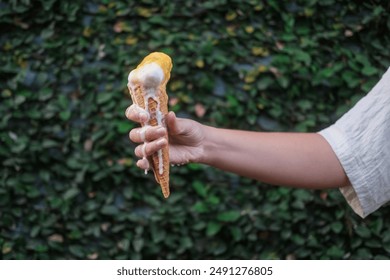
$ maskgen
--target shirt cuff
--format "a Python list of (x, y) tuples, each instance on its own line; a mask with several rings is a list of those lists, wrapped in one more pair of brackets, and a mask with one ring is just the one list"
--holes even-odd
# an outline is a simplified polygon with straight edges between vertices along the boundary
[(363, 218), (375, 211), (378, 207), (373, 207), (373, 203), (371, 203), (370, 194), (367, 187), (368, 185), (365, 178), (363, 175), (365, 171), (360, 168), (361, 164), (356, 156), (357, 153), (353, 151), (353, 147), (349, 143), (347, 138), (343, 132), (335, 125), (333, 125), (319, 132), (320, 135), (326, 139), (338, 158), (351, 184), (352, 185), (340, 187), (339, 189), (348, 203), (357, 215)]

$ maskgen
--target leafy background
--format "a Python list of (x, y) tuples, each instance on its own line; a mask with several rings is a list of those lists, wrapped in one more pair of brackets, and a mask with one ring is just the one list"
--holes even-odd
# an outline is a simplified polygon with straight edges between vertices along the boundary
[(173, 57), (174, 67), (169, 85), (170, 106), (179, 116), (191, 118), (213, 126), (261, 131), (317, 131), (331, 124), (372, 88), (390, 64), (390, 6), (388, 1), (297, 0), (293, 1), (232, 1), (222, 0), (184, 1), (175, 0), (109, 1), (12, 0), (0, 3), (0, 255), (4, 259), (389, 259), (390, 250), (390, 209), (385, 207), (363, 220), (354, 214), (337, 190), (311, 191), (267, 185), (197, 164), (171, 168), (172, 196), (165, 201), (152, 175), (146, 176), (135, 166), (134, 145), (128, 141), (128, 131), (135, 125), (124, 118), (125, 108), (131, 103), (126, 86), (128, 74), (149, 51), (164, 51)]

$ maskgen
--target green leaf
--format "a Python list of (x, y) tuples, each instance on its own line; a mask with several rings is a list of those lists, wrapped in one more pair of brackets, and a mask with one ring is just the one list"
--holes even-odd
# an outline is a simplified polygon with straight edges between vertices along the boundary
[(39, 234), (40, 230), (41, 229), (39, 225), (34, 225), (36, 226), (33, 226), (30, 232), (30, 236), (33, 238), (34, 238)]
[(153, 242), (156, 243), (162, 242), (166, 237), (166, 231), (158, 227), (153, 225), (151, 228), (151, 233)]
[(46, 1), (42, 1), (42, 4), (45, 11), (49, 11), (52, 7), (54, 3), (57, 0), (44, 0)]
[(343, 257), (344, 253), (344, 252), (340, 247), (336, 246), (332, 246), (327, 250), (326, 251), (326, 255), (330, 257), (332, 259), (341, 259)]
[(51, 97), (52, 99), (53, 94), (53, 90), (49, 88), (44, 88), (39, 91), (39, 100), (41, 101), (45, 101), (50, 99)]
[(368, 93), (375, 85), (377, 81), (373, 79), (371, 79), (369, 80), (364, 83), (363, 82), (362, 89), (364, 93)]
[(40, 196), (40, 194), (39, 190), (35, 187), (28, 187), (28, 190), (26, 194), (28, 198), (36, 198)]
[(243, 235), (242, 232), (242, 230), (238, 227), (230, 227), (230, 230), (233, 237), (233, 240), (236, 241), (236, 242), (241, 240)]
[(264, 90), (268, 88), (275, 83), (275, 80), (267, 76), (263, 77), (260, 77), (259, 81), (257, 83), (257, 88), (260, 90)]
[(97, 96), (97, 104), (101, 105), (102, 104), (103, 104), (109, 101), (110, 99), (111, 101), (113, 97), (112, 93), (102, 92), (100, 92)]
[(355, 88), (358, 84), (359, 86), (360, 81), (359, 77), (353, 72), (350, 71), (346, 71), (342, 73), (342, 77), (343, 79), (347, 84), (349, 88)]
[(383, 242), (388, 243), (390, 244), (390, 229), (386, 229), (382, 234)]
[(149, 22), (153, 23), (154, 24), (165, 25), (167, 24), (167, 20), (163, 17), (159, 15), (154, 15), (154, 16), (150, 18)]
[(309, 66), (311, 62), (311, 58), (309, 54), (309, 53), (299, 50), (295, 50), (295, 58), (300, 61), (302, 61), (305, 65)]
[(125, 187), (123, 191), (124, 197), (127, 199), (131, 199), (133, 197), (134, 189), (130, 187)]
[(66, 162), (66, 164), (70, 169), (79, 170), (82, 166), (82, 165), (77, 158), (70, 157)]
[(293, 234), (295, 235), (292, 235), (291, 239), (293, 243), (295, 243), (297, 245), (301, 246), (305, 244), (305, 239), (301, 236), (297, 234)]
[(112, 205), (106, 205), (101, 209), (101, 213), (107, 215), (114, 215), (118, 214), (119, 211), (118, 208)]
[(18, 106), (22, 104), (26, 101), (26, 97), (22, 95), (18, 95), (16, 96), (14, 101), (16, 106)]
[(370, 226), (371, 231), (375, 234), (379, 236), (379, 235), (383, 237), (381, 233), (383, 228), (383, 220), (381, 219), (377, 219), (377, 220), (373, 222)]
[(197, 194), (203, 197), (206, 197), (207, 195), (207, 189), (205, 184), (200, 181), (196, 180), (192, 183), (192, 186), (194, 190), (195, 190)]
[(144, 240), (140, 237), (137, 238), (132, 242), (134, 250), (136, 251), (134, 252), (140, 252), (144, 245)]
[(233, 222), (239, 219), (241, 215), (240, 211), (234, 210), (229, 210), (231, 211), (226, 211), (221, 213), (217, 215), (217, 219), (220, 221), (225, 222)]
[(377, 240), (370, 239), (366, 241), (365, 240), (365, 245), (369, 248), (375, 248), (377, 249), (382, 247), (382, 242), (381, 242)]
[(211, 195), (207, 196), (207, 202), (212, 205), (218, 205), (220, 202), (220, 198), (214, 195)]
[(201, 221), (193, 223), (192, 228), (197, 231), (203, 230), (207, 226), (205, 222)]
[(343, 224), (340, 222), (336, 221), (332, 223), (331, 226), (332, 231), (338, 234), (339, 233), (341, 232), (343, 228)]
[(69, 247), (69, 251), (75, 256), (79, 258), (83, 258), (84, 256), (84, 254), (83, 247), (79, 245), (70, 245)]
[(72, 188), (68, 190), (63, 194), (63, 199), (66, 200), (70, 200), (78, 195), (80, 192), (78, 188)]
[(62, 111), (61, 110), (60, 115), (61, 120), (65, 121), (70, 119), (71, 113), (70, 111), (64, 110), (66, 111)]
[(364, 76), (369, 76), (374, 75), (378, 73), (378, 70), (375, 68), (371, 66), (365, 66), (362, 70), (362, 74), (366, 75)]
[(304, 189), (297, 189), (293, 191), (293, 196), (299, 200), (306, 202), (311, 200), (313, 199), (313, 195), (312, 192), (309, 191)]
[(38, 245), (33, 249), (37, 252), (40, 253), (42, 253), (47, 252), (48, 248), (48, 246), (40, 244)]
[(207, 224), (206, 233), (206, 235), (210, 237), (213, 236), (214, 236), (221, 230), (222, 226), (222, 224), (217, 222), (212, 222), (212, 221)]
[(48, 27), (44, 29), (41, 32), (41, 37), (44, 39), (48, 39), (54, 35), (54, 29), (50, 27)]
[(367, 239), (371, 237), (371, 232), (367, 227), (363, 226), (360, 226), (356, 227), (355, 231), (357, 235), (365, 239)]
[(206, 203), (199, 201), (193, 206), (194, 211), (195, 211), (199, 213), (205, 213), (209, 212), (209, 209)]
[(59, 143), (50, 139), (44, 139), (42, 142), (42, 147), (48, 149), (48, 148), (52, 148), (58, 146), (59, 144)]
[(191, 248), (193, 245), (193, 243), (190, 237), (186, 236), (180, 239), (180, 243), (179, 247), (187, 249)]
[(133, 127), (134, 129), (134, 123), (133, 123), (129, 121), (118, 121), (116, 124), (117, 127), (117, 131), (122, 134), (123, 133), (129, 133), (129, 132)]
[(312, 108), (312, 104), (311, 101), (307, 100), (300, 100), (300, 102), (299, 100), (297, 104), (301, 109), (301, 110), (305, 111), (310, 109)]
[(289, 85), (290, 82), (288, 77), (284, 76), (281, 76), (277, 78), (277, 81), (282, 88), (286, 89)]

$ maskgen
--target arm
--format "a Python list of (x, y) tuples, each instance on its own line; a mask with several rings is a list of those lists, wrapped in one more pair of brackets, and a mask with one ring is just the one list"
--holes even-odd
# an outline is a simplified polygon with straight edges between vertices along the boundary
[(206, 164), (247, 177), (253, 178), (271, 184), (308, 188), (324, 188), (337, 187), (348, 185), (348, 179), (336, 156), (327, 142), (320, 135), (313, 133), (272, 133), (243, 131), (220, 129), (209, 127), (204, 127), (206, 136), (203, 144), (204, 148), (203, 156), (200, 161)]
[[(171, 112), (166, 118), (168, 130), (156, 128), (149, 128), (145, 133), (145, 137), (141, 137), (139, 128), (133, 129), (130, 133), (130, 138), (133, 142), (142, 143), (141, 138), (146, 139), (147, 143), (144, 150), (148, 156), (169, 143), (160, 138), (169, 133), (170, 157), (172, 164), (195, 162), (206, 164), (224, 170), (272, 184), (283, 185), (306, 188), (328, 188), (348, 185), (348, 179), (336, 156), (330, 146), (322, 136), (314, 133), (277, 133), (255, 132), (221, 129), (203, 125), (191, 120), (178, 118)], [(138, 122), (142, 122), (142, 115), (137, 107), (131, 106), (126, 112), (126, 116), (131, 120)], [(143, 158), (142, 144), (136, 148), (135, 153), (138, 157)], [(148, 165), (140, 159), (137, 164), (140, 168), (144, 168)]]

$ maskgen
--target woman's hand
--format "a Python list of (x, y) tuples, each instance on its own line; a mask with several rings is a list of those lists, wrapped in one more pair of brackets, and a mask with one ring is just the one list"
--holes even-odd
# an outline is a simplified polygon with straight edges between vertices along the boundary
[[(135, 155), (140, 158), (136, 165), (142, 169), (147, 169), (149, 165), (146, 158), (150, 156), (165, 146), (169, 144), (170, 164), (185, 164), (191, 162), (199, 162), (203, 155), (203, 148), (202, 143), (205, 137), (203, 127), (200, 123), (187, 119), (177, 118), (173, 112), (169, 112), (165, 117), (167, 129), (161, 126), (142, 128), (135, 128), (130, 131), (129, 136), (130, 140), (136, 143), (139, 143), (135, 150)], [(140, 123), (143, 123), (147, 121), (149, 117), (146, 111), (134, 104), (126, 109), (126, 116), (129, 120)], [(167, 143), (165, 136), (168, 134), (169, 143)]]

